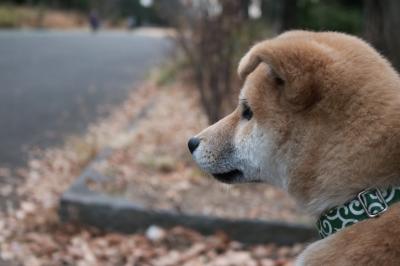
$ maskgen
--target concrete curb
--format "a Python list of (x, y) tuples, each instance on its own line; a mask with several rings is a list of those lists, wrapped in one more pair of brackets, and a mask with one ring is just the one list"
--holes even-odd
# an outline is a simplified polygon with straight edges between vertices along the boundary
[[(112, 197), (102, 193), (91, 191), (86, 184), (89, 180), (96, 181), (102, 180), (110, 178), (99, 174), (90, 164), (76, 181), (61, 197), (59, 213), (62, 221), (76, 221), (103, 229), (113, 231), (117, 231), (125, 233), (132, 233), (145, 230), (152, 225), (156, 225), (167, 228), (179, 225), (194, 229), (204, 234), (211, 234), (220, 230), (226, 232), (232, 239), (246, 243), (274, 243), (283, 245), (287, 245), (301, 242), (305, 242), (317, 239), (317, 234), (315, 229), (311, 227), (299, 224), (293, 224), (282, 222), (277, 222), (257, 220), (248, 220), (244, 219), (236, 220), (222, 218), (181, 214), (173, 211), (159, 211), (147, 209), (130, 201), (120, 198)], [(113, 151), (109, 149), (103, 151), (95, 162), (104, 158)]]

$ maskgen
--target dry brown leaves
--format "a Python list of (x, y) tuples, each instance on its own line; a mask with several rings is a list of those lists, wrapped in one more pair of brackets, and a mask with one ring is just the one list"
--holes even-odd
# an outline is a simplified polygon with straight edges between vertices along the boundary
[[(120, 107), (115, 110), (109, 118), (91, 127), (86, 136), (79, 138), (71, 138), (63, 148), (50, 149), (35, 155), (26, 169), (17, 172), (24, 177), (24, 182), (16, 189), (21, 202), (18, 208), (9, 210), (0, 217), (0, 258), (19, 264), (32, 266), (39, 265), (192, 265), (291, 265), (292, 258), (302, 250), (302, 244), (291, 247), (277, 247), (273, 245), (264, 245), (246, 246), (230, 240), (222, 233), (204, 237), (193, 231), (182, 228), (164, 230), (155, 226), (151, 227), (143, 234), (125, 235), (105, 232), (79, 225), (69, 224), (61, 224), (58, 219), (57, 210), (59, 197), (68, 187), (86, 163), (98, 150), (119, 138), (121, 130), (127, 127), (134, 116), (155, 97), (165, 98), (171, 109), (155, 111), (163, 113), (159, 130), (152, 125), (141, 124), (140, 128), (145, 128), (146, 133), (133, 132), (131, 136), (120, 137), (132, 145), (119, 147), (122, 153), (118, 152), (111, 159), (114, 166), (122, 166), (113, 170), (119, 173), (126, 172), (126, 177), (132, 177), (132, 170), (128, 163), (130, 159), (139, 167), (142, 174), (152, 174), (149, 183), (156, 183), (163, 178), (178, 188), (177, 191), (187, 191), (188, 184), (182, 183), (185, 178), (189, 180), (203, 180), (184, 156), (183, 151), (180, 147), (188, 135), (202, 127), (205, 122), (203, 117), (198, 117), (199, 125), (187, 125), (185, 120), (177, 121), (173, 120), (176, 110), (170, 97), (177, 99), (186, 94), (181, 87), (169, 90), (160, 91), (151, 84), (147, 84), (139, 89)], [(167, 157), (171, 150), (175, 150), (173, 159), (182, 163), (169, 163), (167, 158), (155, 162), (149, 162), (143, 159), (156, 153)], [(188, 114), (196, 104), (194, 100), (188, 100), (182, 112)], [(146, 147), (136, 146), (143, 150), (131, 152), (132, 148), (139, 143), (155, 143)], [(178, 132), (173, 139), (166, 130), (169, 126)], [(9, 193), (8, 189), (1, 189), (3, 194)], [(6, 169), (1, 169), (3, 174), (9, 174)], [(165, 141), (171, 141), (167, 146)]]
[(108, 176), (113, 176), (110, 181), (92, 185), (92, 189), (105, 191), (116, 196), (122, 196), (150, 208), (173, 210), (190, 214), (212, 215), (233, 218), (253, 218), (273, 220), (284, 220), (290, 222), (308, 222), (306, 214), (300, 212), (293, 201), (283, 192), (265, 184), (252, 184), (229, 186), (225, 186), (209, 178), (199, 171), (193, 162), (187, 148), (187, 140), (207, 126), (206, 118), (201, 110), (195, 93), (180, 83), (164, 88), (158, 94), (157, 102), (145, 118), (140, 121), (135, 129), (125, 139), (125, 144), (115, 150), (110, 158), (97, 164), (97, 170)]

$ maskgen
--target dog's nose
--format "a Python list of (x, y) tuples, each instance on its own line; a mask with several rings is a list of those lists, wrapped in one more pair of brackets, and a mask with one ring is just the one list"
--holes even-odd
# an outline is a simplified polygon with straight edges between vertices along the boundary
[(189, 139), (188, 143), (188, 147), (191, 153), (193, 153), (199, 145), (200, 143), (200, 139), (195, 137), (193, 137)]

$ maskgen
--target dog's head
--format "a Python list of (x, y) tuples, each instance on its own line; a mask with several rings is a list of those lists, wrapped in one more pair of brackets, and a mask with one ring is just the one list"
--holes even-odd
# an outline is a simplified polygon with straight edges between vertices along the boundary
[[(346, 162), (354, 153), (347, 150), (358, 134), (368, 134), (368, 130), (362, 133), (357, 131), (370, 120), (364, 116), (373, 114), (376, 107), (370, 108), (376, 99), (373, 92), (382, 80), (398, 78), (389, 65), (372, 49), (365, 43), (354, 37), (337, 33), (317, 33), (297, 31), (283, 34), (274, 39), (264, 41), (256, 45), (241, 59), (238, 70), (239, 76), (245, 81), (240, 94), (238, 107), (229, 115), (189, 140), (188, 145), (194, 159), (201, 169), (211, 174), (220, 181), (228, 183), (249, 182), (266, 182), (288, 189), (303, 200), (309, 201), (314, 197), (313, 193), (324, 193), (322, 187), (341, 182), (334, 177), (349, 173)], [(358, 167), (358, 159), (353, 158), (354, 167)], [(376, 78), (376, 69), (382, 73)], [(335, 167), (343, 167), (340, 171)]]

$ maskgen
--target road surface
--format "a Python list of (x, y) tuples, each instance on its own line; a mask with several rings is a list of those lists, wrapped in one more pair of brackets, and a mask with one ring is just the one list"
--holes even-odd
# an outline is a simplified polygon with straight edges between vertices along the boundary
[(61, 143), (67, 135), (78, 134), (84, 131), (89, 123), (106, 114), (104, 107), (114, 105), (122, 101), (135, 84), (144, 78), (149, 69), (162, 61), (171, 49), (171, 42), (165, 37), (155, 36), (144, 31), (134, 32), (102, 32), (95, 34), (88, 32), (48, 32), (0, 31), (0, 166), (12, 166), (22, 165), (26, 159), (26, 150), (32, 147), (45, 147)]

